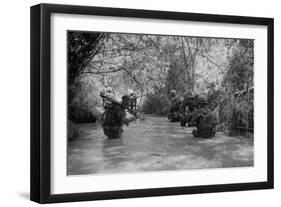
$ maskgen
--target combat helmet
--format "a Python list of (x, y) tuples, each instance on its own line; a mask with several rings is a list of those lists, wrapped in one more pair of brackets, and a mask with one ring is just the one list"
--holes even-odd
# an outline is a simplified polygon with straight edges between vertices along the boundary
[(102, 92), (104, 95), (114, 99), (115, 97), (115, 92), (113, 88), (109, 86), (105, 86), (105, 87)]
[(172, 89), (174, 90), (170, 90), (170, 96), (175, 97), (177, 94), (176, 90)]
[(129, 88), (127, 91), (127, 95), (129, 96), (134, 95), (134, 91), (133, 90)]
[(177, 100), (178, 100), (179, 103), (183, 103), (184, 101), (184, 97), (182, 96), (178, 96)]

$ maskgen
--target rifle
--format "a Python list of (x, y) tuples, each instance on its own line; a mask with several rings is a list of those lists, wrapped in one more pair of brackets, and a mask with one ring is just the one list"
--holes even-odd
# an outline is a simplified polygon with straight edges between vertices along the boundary
[(135, 116), (137, 119), (138, 117), (138, 115), (136, 110), (132, 110), (132, 109), (124, 105), (116, 100), (104, 95), (105, 94), (100, 94), (101, 97), (110, 101), (111, 102), (120, 106), (123, 108), (128, 110), (128, 112)]

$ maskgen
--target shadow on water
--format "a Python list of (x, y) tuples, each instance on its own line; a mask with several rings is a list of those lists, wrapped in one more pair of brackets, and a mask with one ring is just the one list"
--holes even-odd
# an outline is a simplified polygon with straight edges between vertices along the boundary
[(208, 139), (194, 138), (192, 135), (192, 128), (187, 127), (185, 128), (179, 126), (179, 123), (170, 123), (165, 117), (147, 116), (145, 121), (136, 121), (131, 123), (129, 127), (124, 126), (124, 132), (121, 139), (116, 139), (110, 140), (106, 138), (100, 126), (95, 124), (80, 124), (78, 127), (81, 132), (80, 137), (68, 144), (68, 175), (90, 174), (97, 173), (114, 173), (135, 172), (150, 171), (212, 168), (235, 167), (253, 166), (253, 139), (249, 138), (235, 137), (230, 137), (219, 134), (214, 138)]

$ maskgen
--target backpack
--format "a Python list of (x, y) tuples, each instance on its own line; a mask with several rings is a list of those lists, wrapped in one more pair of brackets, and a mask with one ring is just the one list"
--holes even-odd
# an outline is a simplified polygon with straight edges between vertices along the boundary
[(201, 111), (200, 115), (198, 117), (197, 128), (198, 132), (198, 136), (201, 137), (206, 138), (213, 137), (215, 133), (215, 128), (214, 130), (215, 124), (214, 118), (211, 112), (206, 110), (207, 111)]

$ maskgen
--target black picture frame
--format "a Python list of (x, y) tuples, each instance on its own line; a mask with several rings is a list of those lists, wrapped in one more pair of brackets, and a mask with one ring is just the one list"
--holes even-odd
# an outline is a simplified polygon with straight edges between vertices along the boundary
[[(274, 51), (273, 47), (274, 41), (274, 20), (270, 18), (202, 14), (174, 12), (145, 10), (95, 7), (47, 4), (40, 4), (31, 7), (31, 60), (31, 150), (30, 155), (31, 165), (30, 184), (31, 200), (40, 203), (47, 203), (96, 200), (156, 196), (218, 192), (263, 189), (271, 189), (274, 185), (274, 150), (273, 143), (274, 121), (274, 108), (273, 104), (274, 86), (274, 78), (273, 63)], [(268, 81), (267, 88), (268, 97), (267, 98), (267, 110), (268, 114), (267, 121), (267, 181), (263, 182), (256, 182), (229, 184), (177, 187), (112, 191), (100, 192), (91, 192), (68, 194), (51, 194), (50, 189), (51, 189), (50, 176), (51, 164), (50, 155), (51, 145), (50, 141), (51, 119), (50, 109), (51, 105), (51, 87), (50, 82), (51, 78), (50, 61), (50, 34), (51, 30), (50, 15), (53, 13), (59, 13), (121, 17), (146, 18), (152, 19), (173, 20), (214, 23), (225, 23), (255, 25), (262, 25), (267, 26), (268, 41), (267, 54), (268, 61), (267, 66)]]

